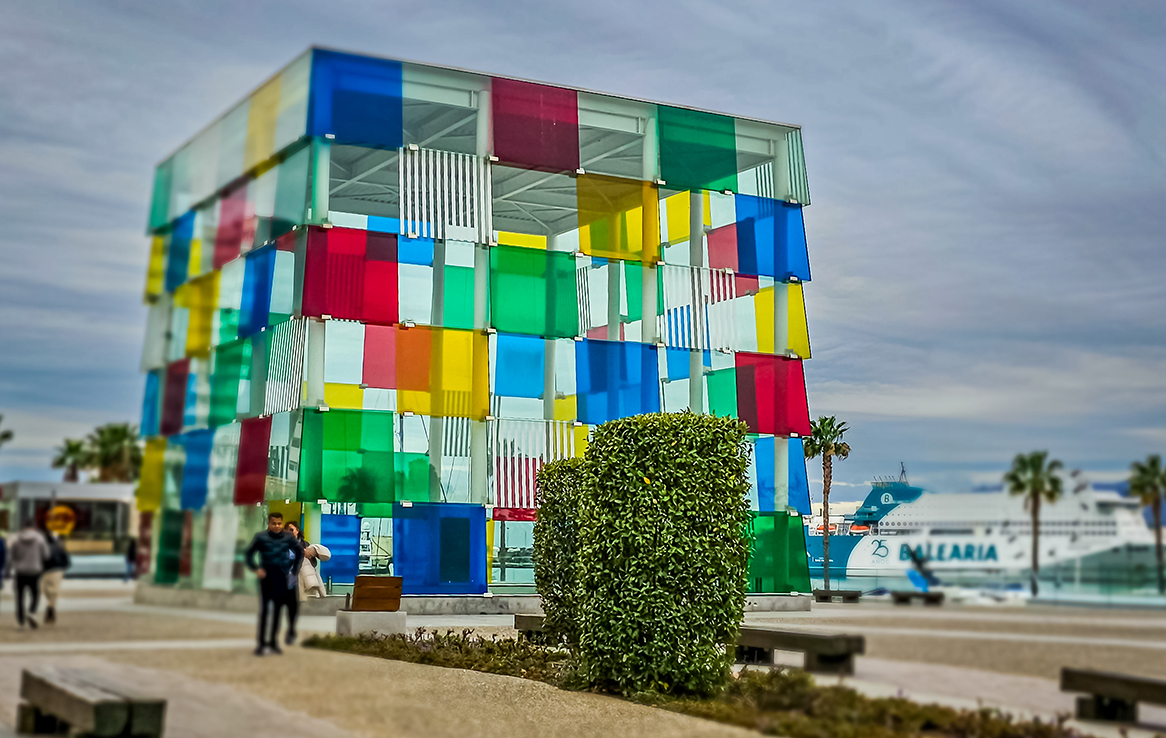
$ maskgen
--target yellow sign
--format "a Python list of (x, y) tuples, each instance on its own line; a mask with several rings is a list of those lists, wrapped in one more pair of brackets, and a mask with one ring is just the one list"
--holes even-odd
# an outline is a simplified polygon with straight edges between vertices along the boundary
[(49, 511), (46, 520), (46, 526), (49, 530), (58, 535), (65, 536), (69, 535), (74, 528), (76, 521), (75, 515), (72, 509), (65, 505), (57, 505)]

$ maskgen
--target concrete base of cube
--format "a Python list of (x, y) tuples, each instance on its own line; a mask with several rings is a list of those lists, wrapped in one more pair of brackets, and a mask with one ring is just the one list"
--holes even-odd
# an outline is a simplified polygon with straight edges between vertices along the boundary
[(336, 634), (343, 636), (403, 634), (407, 632), (406, 620), (407, 616), (404, 611), (390, 612), (370, 612), (339, 610), (336, 614)]

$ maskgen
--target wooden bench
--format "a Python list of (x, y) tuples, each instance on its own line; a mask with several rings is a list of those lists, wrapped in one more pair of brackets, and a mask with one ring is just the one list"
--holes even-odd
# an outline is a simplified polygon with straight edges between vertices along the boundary
[(1061, 690), (1068, 692), (1083, 692), (1088, 694), (1077, 699), (1076, 713), (1077, 719), (1137, 723), (1137, 703), (1166, 704), (1166, 680), (1139, 677), (1096, 671), (1067, 668), (1061, 670)]
[[(854, 655), (865, 653), (865, 638), (860, 635), (833, 635), (780, 630), (750, 626), (742, 626), (737, 639), (737, 662), (748, 664), (773, 664), (773, 652), (777, 650), (800, 651), (804, 653), (804, 669), (811, 672), (844, 675), (854, 675)], [(523, 637), (535, 642), (540, 642), (543, 626), (543, 615), (515, 615), (515, 628)]]
[(842, 603), (858, 603), (862, 594), (861, 590), (834, 590), (814, 589), (813, 594), (815, 602), (822, 603), (832, 603), (836, 598), (840, 598)]
[(348, 609), (353, 611), (364, 612), (395, 612), (400, 609), (402, 590), (402, 577), (359, 575), (355, 579), (354, 587)]
[(143, 695), (114, 683), (105, 675), (86, 670), (47, 668), (24, 669), (22, 674), (21, 691), (22, 702), (18, 707), (16, 730), (22, 734), (66, 734), (72, 738), (157, 738), (163, 735), (166, 701)]
[(929, 591), (925, 592), (912, 590), (913, 591), (892, 591), (891, 593), (893, 604), (898, 605), (910, 605), (912, 601), (917, 599), (922, 601), (924, 605), (939, 606), (944, 602), (944, 592), (940, 591)]

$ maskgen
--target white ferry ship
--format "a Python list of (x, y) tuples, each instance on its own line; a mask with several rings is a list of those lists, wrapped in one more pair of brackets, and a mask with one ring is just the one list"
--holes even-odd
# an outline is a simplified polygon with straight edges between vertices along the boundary
[[(877, 481), (853, 515), (837, 519), (831, 515), (830, 558), (831, 579), (837, 585), (868, 590), (900, 581), (911, 571), (930, 572), (933, 584), (972, 587), (1015, 587), (1029, 579), (1032, 544), (1031, 517), (1021, 496), (1010, 495), (1003, 487), (970, 493), (933, 493), (910, 485), (903, 474), (897, 481)], [(1065, 492), (1057, 503), (1042, 502), (1040, 520), (1040, 578), (1043, 583), (1085, 589), (1118, 589), (1132, 591), (1157, 587), (1153, 533), (1143, 517), (1140, 501), (1117, 492), (1118, 485), (1092, 485), (1079, 478), (1065, 480)], [(811, 577), (823, 577), (822, 517), (805, 517)]]

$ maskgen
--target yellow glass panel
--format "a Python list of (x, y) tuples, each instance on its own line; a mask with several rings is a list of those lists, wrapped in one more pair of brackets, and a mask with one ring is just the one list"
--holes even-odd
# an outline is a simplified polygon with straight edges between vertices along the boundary
[(194, 280), (177, 288), (175, 292), (175, 302), (179, 307), (188, 308), (189, 314), (185, 350), (187, 356), (207, 357), (209, 355), (219, 293), (219, 280), (221, 272), (216, 270), (205, 276)]
[[(301, 503), (292, 501), (286, 502), (282, 500), (272, 500), (268, 502), (268, 513), (281, 513), (285, 524), (292, 522), (300, 526), (303, 505)], [(319, 540), (317, 539), (307, 539), (310, 540)]]
[(168, 441), (164, 438), (152, 438), (147, 440), (145, 451), (143, 456), (138, 489), (136, 494), (138, 512), (150, 512), (158, 510), (161, 506), (163, 495), (165, 476), (165, 469), (163, 461)]
[(162, 294), (164, 287), (165, 263), (165, 238), (161, 236), (154, 236), (151, 243), (150, 256), (144, 298), (145, 302), (150, 303)]
[[(691, 192), (680, 192), (665, 199), (664, 204), (669, 245), (674, 245), (688, 240), (690, 235)], [(710, 195), (706, 190), (703, 194), (703, 223), (707, 226), (712, 226)]]
[(257, 90), (251, 97), (248, 117), (247, 134), (244, 152), (244, 169), (248, 170), (273, 156), (276, 124), (278, 118), (281, 83), (281, 76), (276, 76)]
[[(788, 306), (788, 349), (794, 352), (802, 359), (811, 359), (803, 292), (801, 283), (791, 283), (786, 286)], [(774, 354), (774, 331), (773, 327), (775, 286), (762, 288), (754, 297), (754, 302), (757, 348), (758, 353)]]
[(414, 383), (408, 390), (398, 386), (398, 411), (441, 417), (465, 417), (481, 420), (489, 413), (489, 360), (488, 339), (485, 333), (439, 328), (415, 328), (410, 330), (429, 330), (431, 336), (430, 347), (428, 389), (423, 389), (424, 384)]
[(589, 440), (590, 426), (584, 424), (582, 425), (574, 426), (574, 449), (573, 456), (581, 459), (585, 454)]
[(359, 410), (363, 408), (363, 397), (364, 391), (357, 385), (334, 383), (325, 383), (324, 390), (324, 399), (329, 408), (342, 409), (354, 409)]
[(577, 416), (577, 395), (570, 395), (563, 398), (556, 398), (554, 401), (554, 420), (563, 421), (574, 421)]
[(634, 259), (650, 263), (657, 262), (659, 255), (659, 193), (652, 183), (592, 174), (576, 177), (576, 188), (580, 241), (580, 250), (586, 254), (603, 258)]
[(492, 580), (493, 547), (494, 537), (494, 520), (486, 520), (486, 580), (489, 584)]
[(498, 234), (498, 243), (502, 245), (508, 245), (522, 247), (547, 250), (547, 238), (546, 236), (499, 231)]
[(199, 276), (202, 272), (202, 243), (201, 239), (192, 239), (190, 246), (190, 256), (188, 262), (188, 271), (187, 269), (188, 278)]
[(788, 310), (789, 324), (789, 349), (793, 351), (802, 359), (811, 359), (811, 352), (808, 334), (808, 324), (805, 309), (803, 287), (802, 283), (791, 283), (788, 287), (788, 294), (789, 306)]

